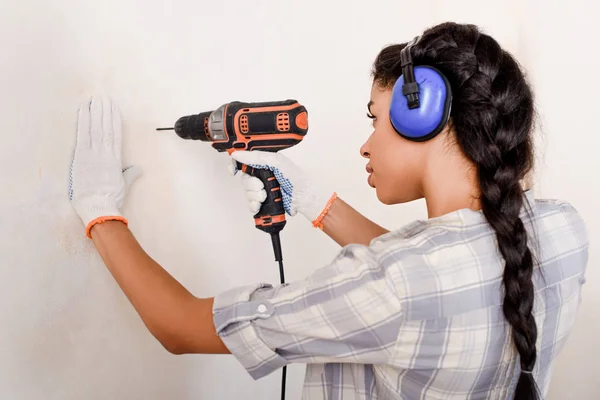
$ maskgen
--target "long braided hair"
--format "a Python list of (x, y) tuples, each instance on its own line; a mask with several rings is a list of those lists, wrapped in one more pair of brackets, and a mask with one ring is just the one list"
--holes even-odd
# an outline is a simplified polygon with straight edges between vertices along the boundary
[[(516, 386), (515, 399), (538, 399), (536, 383), (531, 373), (536, 361), (537, 326), (532, 314), (534, 291), (532, 280), (533, 258), (528, 243), (527, 233), (520, 215), (523, 203), (523, 191), (520, 182), (533, 166), (533, 151), (532, 136), (534, 117), (534, 105), (532, 91), (516, 60), (490, 36), (480, 31), (476, 25), (444, 23), (426, 30), (411, 51), (415, 65), (423, 64), (435, 67), (448, 78), (453, 92), (450, 124), (454, 131), (458, 145), (476, 167), (481, 194), (480, 198), (483, 214), (495, 232), (499, 250), (505, 261), (503, 280), (504, 289), (503, 312), (512, 329), (512, 338), (520, 357), (521, 372)], [(377, 56), (373, 71), (374, 81), (383, 88), (390, 88), (401, 74), (398, 55), (405, 44), (388, 46)]]

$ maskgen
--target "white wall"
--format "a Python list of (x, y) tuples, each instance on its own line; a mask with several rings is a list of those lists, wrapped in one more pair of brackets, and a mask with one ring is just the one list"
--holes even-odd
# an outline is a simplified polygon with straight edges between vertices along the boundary
[[(570, 200), (586, 218), (592, 243), (588, 282), (578, 323), (570, 343), (556, 364), (550, 399), (598, 397), (598, 342), (600, 325), (594, 311), (600, 303), (600, 278), (595, 266), (600, 256), (595, 244), (600, 232), (600, 219), (593, 208), (597, 203), (598, 139), (596, 124), (599, 56), (593, 55), (596, 18), (582, 0), (572, 0), (558, 7), (542, 1), (521, 2), (441, 1), (347, 1), (343, 2), (262, 0), (225, 2), (113, 0), (0, 2), (0, 149), (0, 207), (0, 399), (278, 399), (279, 372), (254, 383), (230, 356), (171, 356), (151, 337), (83, 234), (83, 228), (66, 199), (68, 166), (74, 140), (77, 104), (98, 91), (112, 95), (122, 107), (125, 135), (124, 160), (142, 166), (145, 176), (136, 184), (125, 209), (132, 229), (147, 251), (197, 296), (212, 296), (232, 286), (258, 281), (279, 281), (268, 238), (254, 228), (238, 181), (226, 173), (227, 158), (202, 143), (187, 142), (153, 129), (171, 124), (181, 115), (211, 109), (231, 100), (257, 101), (296, 98), (309, 108), (310, 131), (304, 143), (288, 151), (289, 156), (301, 162), (365, 214), (392, 229), (426, 214), (422, 202), (389, 208), (379, 204), (365, 182), (364, 165), (357, 150), (370, 131), (365, 114), (370, 88), (369, 70), (376, 53), (386, 44), (410, 39), (428, 25), (448, 19), (481, 24), (521, 59), (531, 72), (544, 122), (543, 157), (538, 176), (537, 194)], [(298, 279), (333, 258), (337, 246), (302, 220), (293, 219), (282, 235), (288, 280)], [(289, 400), (299, 399), (303, 366), (290, 368)], [(234, 235), (243, 246), (232, 251), (226, 239)]]

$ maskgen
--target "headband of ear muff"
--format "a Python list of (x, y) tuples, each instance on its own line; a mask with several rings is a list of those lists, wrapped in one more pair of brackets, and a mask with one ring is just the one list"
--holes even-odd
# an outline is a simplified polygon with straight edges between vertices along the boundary
[(403, 48), (400, 55), (401, 59), (402, 74), (394, 84), (390, 106), (390, 121), (396, 132), (406, 139), (419, 142), (431, 139), (441, 132), (448, 121), (452, 100), (452, 93), (450, 85), (446, 77), (434, 67), (422, 65), (414, 67), (410, 49), (418, 42), (419, 37), (417, 37)]

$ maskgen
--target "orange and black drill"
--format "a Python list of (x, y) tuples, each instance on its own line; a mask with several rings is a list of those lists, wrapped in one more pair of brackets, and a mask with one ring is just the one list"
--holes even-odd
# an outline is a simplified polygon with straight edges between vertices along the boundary
[[(175, 130), (178, 136), (184, 139), (199, 140), (213, 143), (212, 147), (221, 152), (247, 151), (258, 150), (274, 152), (291, 147), (302, 141), (308, 130), (308, 117), (306, 108), (294, 100), (256, 103), (232, 102), (223, 105), (215, 110), (182, 117), (177, 120), (174, 128), (161, 128), (157, 130)], [(263, 182), (267, 196), (255, 218), (255, 227), (270, 234), (276, 259), (279, 263), (280, 280), (282, 284), (285, 282), (281, 246), (279, 233), (284, 228), (286, 221), (280, 185), (271, 170), (254, 168), (237, 162), (237, 168), (248, 174), (259, 178)], [(286, 375), (285, 365), (282, 372), (281, 399), (285, 399)]]
[[(176, 123), (174, 128), (161, 128), (157, 130), (174, 130), (180, 138), (210, 142), (213, 148), (220, 152), (248, 151), (257, 150), (274, 152), (291, 147), (302, 141), (308, 130), (308, 117), (306, 108), (294, 100), (248, 103), (236, 101), (224, 104), (215, 110), (181, 117)], [(272, 171), (265, 169), (257, 169), (237, 162), (237, 167), (244, 172), (259, 178), (263, 182), (267, 196), (255, 218), (255, 227), (271, 235), (276, 261), (282, 261), (279, 233), (285, 225), (286, 221), (280, 185)], [(283, 268), (280, 272), (283, 280)]]

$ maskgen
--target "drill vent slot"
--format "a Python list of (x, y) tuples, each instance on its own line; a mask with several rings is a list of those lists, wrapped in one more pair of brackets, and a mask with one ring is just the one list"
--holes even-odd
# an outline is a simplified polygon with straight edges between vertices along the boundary
[(283, 131), (283, 132), (291, 130), (290, 129), (289, 114), (287, 113), (279, 113), (277, 116), (277, 127), (279, 131)]
[(208, 124), (208, 119), (210, 118), (206, 117), (204, 119), (204, 133), (207, 138), (209, 133)]
[(242, 115), (240, 119), (240, 126), (241, 132), (245, 134), (249, 132), (248, 116), (246, 115)]

